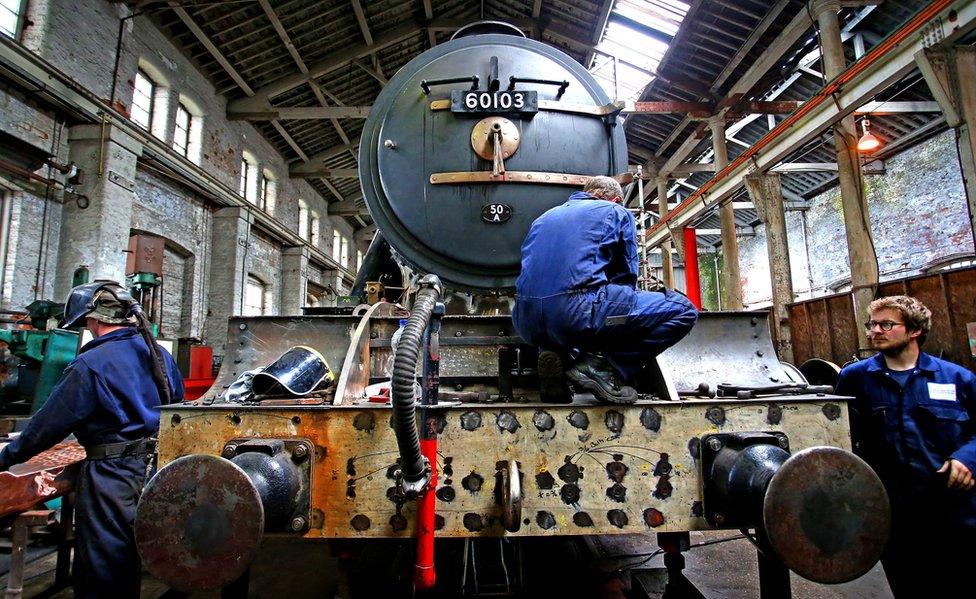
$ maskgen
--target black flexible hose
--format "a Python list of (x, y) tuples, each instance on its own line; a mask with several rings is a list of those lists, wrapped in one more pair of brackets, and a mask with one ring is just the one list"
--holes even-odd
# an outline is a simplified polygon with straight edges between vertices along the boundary
[(164, 359), (155, 340), (152, 335), (151, 326), (140, 304), (134, 303), (130, 309), (138, 322), (136, 327), (149, 349), (152, 374), (160, 394), (161, 405), (169, 405), (172, 401), (172, 395), (168, 378), (166, 372), (167, 370)]
[(420, 445), (416, 419), (416, 409), (414, 388), (423, 335), (439, 296), (438, 290), (434, 288), (422, 288), (417, 294), (412, 311), (398, 342), (395, 355), (392, 377), (392, 390), (393, 424), (400, 456), (401, 471), (404, 479), (409, 482), (417, 482), (423, 478), (425, 470)]

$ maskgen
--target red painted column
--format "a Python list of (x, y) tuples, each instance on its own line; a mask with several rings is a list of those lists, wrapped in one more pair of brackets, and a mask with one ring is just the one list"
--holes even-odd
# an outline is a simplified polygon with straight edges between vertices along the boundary
[(685, 267), (686, 295), (696, 307), (700, 310), (702, 305), (697, 246), (696, 232), (694, 228), (686, 227), (683, 232), (685, 255)]

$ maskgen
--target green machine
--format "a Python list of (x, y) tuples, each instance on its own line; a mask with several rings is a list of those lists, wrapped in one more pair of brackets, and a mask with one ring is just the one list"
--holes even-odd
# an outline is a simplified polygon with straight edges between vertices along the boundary
[(35, 413), (43, 406), (67, 365), (76, 357), (79, 344), (79, 332), (55, 328), (48, 330), (48, 322), (52, 319), (60, 319), (65, 305), (43, 300), (31, 302), (26, 308), (32, 329), (0, 329), (0, 341), (6, 343), (10, 352), (24, 361), (24, 370), (18, 378), (18, 395), (22, 398), (30, 398), (30, 414)]

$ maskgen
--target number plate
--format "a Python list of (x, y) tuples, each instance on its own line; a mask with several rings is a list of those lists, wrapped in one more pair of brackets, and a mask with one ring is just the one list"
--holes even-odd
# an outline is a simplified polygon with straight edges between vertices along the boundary
[(508, 221), (512, 215), (512, 207), (504, 204), (490, 204), (483, 207), (481, 213), (483, 221), (490, 223), (502, 223)]
[(451, 111), (457, 113), (491, 114), (506, 113), (538, 113), (538, 96), (536, 91), (501, 91), (497, 92), (453, 90), (452, 95), (452, 102)]

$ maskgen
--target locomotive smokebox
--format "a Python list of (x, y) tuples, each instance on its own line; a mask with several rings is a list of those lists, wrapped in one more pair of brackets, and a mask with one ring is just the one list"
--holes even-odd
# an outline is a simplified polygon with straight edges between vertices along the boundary
[(365, 201), (378, 228), (400, 257), (417, 270), (436, 273), (453, 287), (475, 290), (512, 289), (519, 270), (521, 244), (533, 220), (547, 210), (562, 203), (592, 175), (618, 175), (627, 169), (626, 142), (616, 107), (594, 78), (572, 58), (545, 44), (516, 35), (476, 31), (477, 35), (459, 37), (425, 52), (404, 66), (381, 92), (365, 124), (360, 147), (360, 177)]

